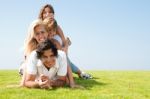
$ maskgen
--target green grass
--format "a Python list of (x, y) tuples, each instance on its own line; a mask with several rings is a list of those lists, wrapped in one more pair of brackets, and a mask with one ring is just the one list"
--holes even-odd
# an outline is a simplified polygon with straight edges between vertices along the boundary
[(84, 90), (82, 89), (71, 89), (68, 87), (53, 89), (50, 90), (38, 89), (21, 88), (17, 87), (9, 87), (10, 85), (14, 85), (19, 84), (20, 76), (19, 76), (17, 71), (15, 70), (0, 70), (0, 99), (51, 99), (78, 99), (150, 99), (150, 71), (87, 71), (90, 73), (96, 78), (90, 80), (86, 80), (80, 79), (79, 78), (75, 76), (75, 79), (77, 83), (82, 85), (86, 88)]

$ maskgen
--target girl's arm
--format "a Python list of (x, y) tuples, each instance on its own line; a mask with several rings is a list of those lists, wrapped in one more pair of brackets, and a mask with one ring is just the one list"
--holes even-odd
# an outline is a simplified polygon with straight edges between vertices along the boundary
[(65, 50), (66, 54), (68, 49), (68, 44), (66, 40), (63, 32), (59, 25), (57, 27), (57, 33), (60, 37), (62, 41), (63, 45), (62, 48), (64, 52)]

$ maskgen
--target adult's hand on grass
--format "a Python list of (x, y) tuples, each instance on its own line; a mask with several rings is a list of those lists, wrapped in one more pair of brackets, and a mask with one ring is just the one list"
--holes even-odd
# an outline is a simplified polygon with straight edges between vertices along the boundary
[(85, 89), (82, 85), (74, 84), (69, 86), (72, 88), (75, 89)]
[(45, 80), (45, 81), (40, 80), (39, 83), (39, 87), (42, 89), (50, 89), (51, 87), (49, 83), (49, 80)]

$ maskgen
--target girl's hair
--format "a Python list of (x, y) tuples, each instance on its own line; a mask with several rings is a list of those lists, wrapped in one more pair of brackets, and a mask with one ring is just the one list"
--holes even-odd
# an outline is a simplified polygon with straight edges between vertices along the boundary
[(46, 27), (43, 23), (42, 20), (38, 19), (34, 21), (33, 21), (29, 27), (27, 37), (25, 41), (25, 55), (28, 56), (31, 52), (37, 48), (38, 43), (36, 39), (34, 38), (35, 32), (35, 28), (38, 26), (42, 26), (40, 25), (44, 26), (46, 31), (48, 31)]
[(54, 20), (49, 19), (51, 18), (47, 18), (43, 20), (43, 23), (47, 26), (48, 30), (53, 30), (51, 29), (56, 30), (58, 25), (57, 26), (57, 22), (54, 18)]
[(54, 15), (54, 10), (52, 6), (53, 5), (47, 4), (43, 6), (40, 11), (39, 16), (38, 18), (42, 20), (43, 20), (43, 13), (46, 7), (47, 8), (48, 7)]
[(51, 40), (47, 40), (43, 42), (38, 45), (37, 48), (36, 53), (37, 51), (37, 58), (40, 59), (41, 59), (41, 58), (43, 55), (44, 51), (51, 49), (52, 52), (55, 57), (57, 57), (58, 54), (56, 46), (55, 46)]

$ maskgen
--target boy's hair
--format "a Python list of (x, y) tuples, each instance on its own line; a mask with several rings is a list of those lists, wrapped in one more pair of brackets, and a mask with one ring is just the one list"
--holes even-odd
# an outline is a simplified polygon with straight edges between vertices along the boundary
[(51, 49), (53, 54), (55, 54), (53, 55), (57, 57), (58, 53), (56, 46), (55, 46), (51, 40), (47, 40), (39, 44), (36, 51), (37, 53), (37, 58), (40, 59), (41, 59), (42, 55), (43, 55), (44, 51)]

